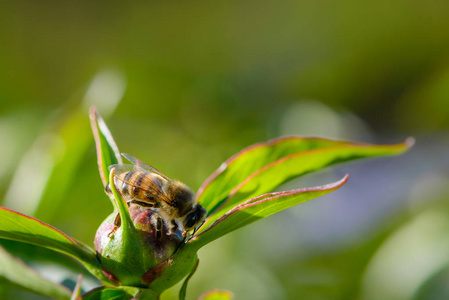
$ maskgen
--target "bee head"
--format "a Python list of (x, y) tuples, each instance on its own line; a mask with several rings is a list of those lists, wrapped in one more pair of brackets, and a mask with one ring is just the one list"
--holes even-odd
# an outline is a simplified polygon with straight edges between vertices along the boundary
[(205, 217), (207, 212), (201, 205), (197, 204), (196, 204), (191, 212), (184, 218), (183, 223), (183, 224), (185, 231), (189, 231), (193, 229), (197, 226), (203, 221)]

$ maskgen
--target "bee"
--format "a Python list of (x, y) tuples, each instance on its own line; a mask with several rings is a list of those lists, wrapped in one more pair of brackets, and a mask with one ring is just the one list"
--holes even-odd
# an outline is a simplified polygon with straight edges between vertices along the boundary
[[(185, 237), (190, 230), (196, 230), (205, 218), (207, 212), (201, 205), (196, 202), (194, 194), (186, 185), (179, 181), (170, 179), (155, 168), (128, 154), (122, 153), (123, 157), (130, 161), (133, 165), (122, 164), (110, 166), (109, 169), (115, 168), (114, 185), (128, 204), (134, 203), (146, 208), (156, 210), (160, 218), (155, 219), (156, 227), (156, 231), (160, 233), (161, 225), (161, 219), (169, 230), (169, 235), (179, 229)], [(112, 199), (113, 197), (109, 183), (105, 186), (105, 191)], [(119, 214), (116, 219), (116, 226), (120, 226)]]

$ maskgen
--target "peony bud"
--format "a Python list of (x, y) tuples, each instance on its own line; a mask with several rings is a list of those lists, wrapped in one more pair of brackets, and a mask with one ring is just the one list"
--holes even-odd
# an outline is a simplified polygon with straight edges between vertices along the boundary
[(99, 259), (103, 267), (105, 275), (113, 282), (118, 285), (122, 285), (138, 287), (148, 287), (154, 279), (158, 278), (167, 264), (165, 263), (176, 251), (181, 245), (183, 238), (182, 234), (179, 230), (168, 235), (169, 230), (164, 222), (157, 223), (158, 214), (156, 210), (145, 208), (135, 204), (131, 204), (129, 208), (129, 215), (133, 225), (127, 227), (124, 221), (114, 233), (113, 231), (116, 227), (114, 223), (118, 212), (113, 212), (101, 225), (96, 234), (95, 241), (95, 248), (98, 253)]

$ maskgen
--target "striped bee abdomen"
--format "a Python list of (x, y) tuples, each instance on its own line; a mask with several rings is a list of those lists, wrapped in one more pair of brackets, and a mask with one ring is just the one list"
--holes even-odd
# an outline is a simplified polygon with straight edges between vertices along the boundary
[(133, 185), (132, 183), (135, 181), (135, 177), (137, 176), (137, 172), (133, 172), (129, 171), (131, 172), (126, 172), (121, 174), (114, 178), (114, 182), (116, 186), (120, 191), (122, 195), (126, 198), (131, 197), (129, 198), (134, 198)]
[[(122, 195), (127, 202), (131, 201), (135, 202), (139, 202), (156, 203), (162, 192), (163, 184), (158, 175), (153, 174), (148, 172), (134, 171), (129, 171), (116, 175), (114, 178), (114, 183), (117, 189)], [(112, 194), (109, 184), (107, 184), (105, 190), (107, 194), (111, 196)]]

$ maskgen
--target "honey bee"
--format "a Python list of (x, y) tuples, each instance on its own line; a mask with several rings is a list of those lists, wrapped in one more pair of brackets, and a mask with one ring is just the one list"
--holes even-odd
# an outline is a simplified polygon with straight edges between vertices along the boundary
[[(160, 219), (155, 220), (156, 230), (160, 233), (161, 223), (161, 219), (169, 230), (169, 235), (179, 229), (186, 236), (189, 231), (197, 229), (206, 216), (206, 211), (201, 205), (196, 202), (194, 194), (186, 185), (179, 181), (170, 179), (155, 168), (128, 154), (122, 153), (125, 158), (130, 161), (133, 165), (122, 164), (110, 166), (109, 169), (115, 168), (114, 184), (125, 200), (129, 204), (134, 203), (144, 207), (155, 210), (160, 215)], [(112, 198), (113, 197), (111, 189), (108, 182), (105, 188), (105, 192)], [(116, 226), (120, 225), (117, 215), (116, 222)]]

